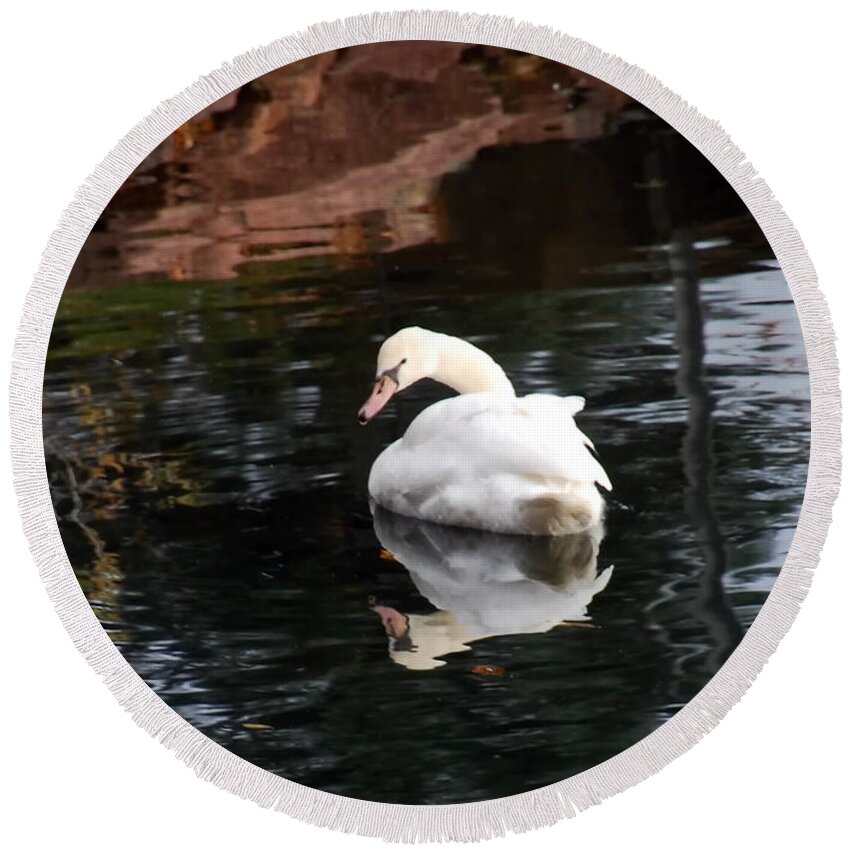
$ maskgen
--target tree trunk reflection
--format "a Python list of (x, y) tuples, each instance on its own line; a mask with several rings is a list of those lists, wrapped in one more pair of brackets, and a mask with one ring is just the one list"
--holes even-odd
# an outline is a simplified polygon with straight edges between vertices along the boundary
[(722, 580), (727, 564), (724, 538), (714, 505), (712, 492), (714, 465), (712, 446), (712, 413), (714, 402), (704, 378), (705, 345), (703, 328), (704, 318), (700, 296), (697, 260), (691, 232), (684, 228), (674, 230), (671, 235), (669, 257), (673, 276), (677, 347), (680, 355), (676, 379), (677, 389), (688, 402), (687, 428), (682, 446), (683, 466), (688, 485), (685, 494), (686, 509), (694, 525), (703, 554), (705, 566), (699, 578), (699, 590), (691, 610), (705, 624), (713, 640), (714, 648), (709, 657), (709, 664), (715, 670), (721, 666), (741, 640), (743, 632), (726, 598)]

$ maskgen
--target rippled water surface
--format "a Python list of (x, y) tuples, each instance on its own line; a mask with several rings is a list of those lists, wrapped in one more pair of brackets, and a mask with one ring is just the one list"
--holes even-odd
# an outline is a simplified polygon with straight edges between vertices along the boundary
[[(808, 383), (802, 339), (786, 283), (763, 237), (720, 177), (661, 121), (617, 103), (593, 133), (480, 138), (465, 115), (444, 120), (468, 145), (408, 191), (363, 200), (363, 162), (347, 165), (346, 178), (320, 173), (315, 186), (348, 179), (343, 219), (320, 205), (303, 213), (313, 235), (294, 238), (300, 205), (276, 201), (290, 239), (242, 226), (234, 249), (227, 223), (250, 220), (258, 192), (239, 180), (227, 188), (192, 167), (168, 171), (158, 159), (139, 171), (133, 192), (180, 185), (185, 191), (108, 210), (59, 307), (45, 377), (44, 427), (47, 464), (60, 531), (82, 588), (107, 632), (139, 674), (171, 707), (214, 740), (261, 767), (316, 788), (365, 799), (407, 803), (447, 803), (486, 799), (536, 788), (578, 773), (629, 747), (668, 719), (702, 687), (736, 647), (767, 597), (790, 544), (805, 485), (808, 455)], [(614, 486), (604, 530), (558, 541), (508, 538), (416, 523), (369, 509), (365, 483), (373, 459), (428, 404), (450, 392), (426, 381), (401, 396), (366, 429), (356, 424), (356, 412), (369, 389), (378, 345), (388, 332), (411, 323), (462, 336), (492, 353), (522, 392), (582, 394), (588, 401), (579, 423), (594, 440)], [(196, 250), (159, 225), (186, 213), (189, 203), (208, 242)], [(413, 129), (395, 154), (435, 140), (433, 128)], [(261, 120), (244, 97), (230, 134)], [(522, 119), (555, 107), (520, 103)], [(477, 53), (462, 72), (485, 74)]]

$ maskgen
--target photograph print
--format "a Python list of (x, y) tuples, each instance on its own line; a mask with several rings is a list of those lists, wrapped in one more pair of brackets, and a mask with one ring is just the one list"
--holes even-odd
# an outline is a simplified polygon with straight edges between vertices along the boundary
[(484, 801), (539, 789), (601, 764), (660, 728), (700, 691), (733, 653), (762, 607), (789, 551), (809, 470), (809, 373), (795, 306), (778, 261), (747, 206), (704, 155), (657, 115), (621, 91), (574, 68), (519, 51), (467, 43), (412, 41), (368, 44), (314, 55), (259, 77), (200, 111), (149, 153), (108, 203), (76, 259), (55, 318), (44, 376), (44, 453), (56, 520), (74, 573), (99, 622), (130, 666), (170, 708), (216, 743), (260, 768), (312, 788), (362, 800), (419, 805)]

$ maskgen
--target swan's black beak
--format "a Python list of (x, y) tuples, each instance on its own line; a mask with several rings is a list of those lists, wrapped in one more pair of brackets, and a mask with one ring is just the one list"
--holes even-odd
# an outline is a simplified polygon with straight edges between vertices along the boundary
[(398, 388), (397, 382), (390, 375), (383, 375), (376, 382), (371, 394), (358, 413), (358, 420), (361, 425), (366, 425), (384, 408)]

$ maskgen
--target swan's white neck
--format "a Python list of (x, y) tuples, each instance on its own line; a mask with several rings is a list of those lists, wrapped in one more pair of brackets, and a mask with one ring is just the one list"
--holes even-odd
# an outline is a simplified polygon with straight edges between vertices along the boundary
[(504, 372), (490, 356), (473, 345), (459, 338), (444, 336), (439, 347), (438, 366), (431, 375), (433, 379), (450, 387), (461, 394), (483, 392), (503, 392), (514, 395), (514, 388)]

